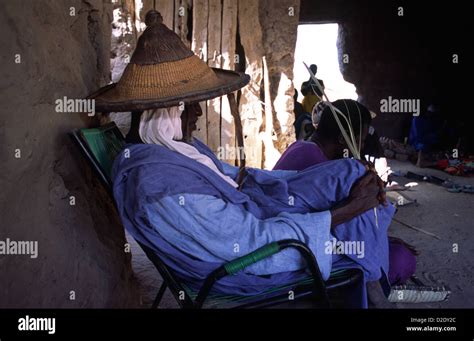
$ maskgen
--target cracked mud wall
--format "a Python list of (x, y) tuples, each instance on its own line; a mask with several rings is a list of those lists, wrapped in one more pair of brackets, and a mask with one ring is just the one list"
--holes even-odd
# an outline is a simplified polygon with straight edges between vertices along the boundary
[(295, 139), (293, 124), (294, 119), (293, 110), (293, 77), (294, 51), (296, 43), (300, 1), (288, 0), (239, 0), (239, 30), (240, 38), (245, 57), (245, 72), (251, 76), (251, 80), (248, 86), (242, 89), (240, 101), (240, 112), (243, 124), (246, 154), (254, 156), (247, 159), (247, 164), (252, 167), (260, 167), (271, 169), (284, 151)]
[[(261, 0), (259, 4), (259, 12), (263, 35), (263, 46), (268, 66), (268, 70), (270, 85), (270, 94), (273, 111), (273, 128), (276, 138), (274, 141), (274, 147), (279, 153), (283, 153), (290, 144), (295, 141), (294, 129), (293, 124), (294, 120), (293, 107), (294, 109), (293, 96), (294, 92), (293, 77), (294, 58), (297, 36), (297, 30), (299, 22), (300, 1), (290, 0)], [(272, 167), (278, 159), (272, 161), (272, 156), (267, 152), (265, 155)]]
[(38, 258), (31, 258), (27, 255), (0, 255), (1, 278), (0, 283), (0, 307), (45, 307), (49, 308), (86, 307), (125, 307), (136, 306), (138, 297), (130, 266), (130, 256), (124, 252), (124, 232), (110, 200), (67, 135), (69, 130), (96, 124), (96, 117), (90, 118), (85, 114), (55, 112), (55, 100), (62, 97), (83, 98), (110, 80), (110, 47), (112, 4), (99, 0), (48, 1), (44, 0), (31, 1), (25, 0), (11, 1), (1, 0), (0, 7), (1, 52), (0, 105), (1, 205), (0, 240), (38, 241)]

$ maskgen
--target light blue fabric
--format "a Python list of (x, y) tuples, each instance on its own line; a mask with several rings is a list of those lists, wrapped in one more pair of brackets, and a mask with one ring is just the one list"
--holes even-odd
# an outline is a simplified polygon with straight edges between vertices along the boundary
[(222, 172), (230, 177), (235, 180), (237, 178), (239, 170), (239, 168), (235, 166), (232, 166), (225, 162), (223, 162), (219, 160), (219, 164), (222, 168)]
[[(260, 220), (250, 213), (237, 206), (210, 195), (187, 194), (183, 193), (164, 197), (156, 202), (150, 203), (145, 206), (146, 218), (157, 233), (165, 240), (173, 241), (173, 246), (182, 252), (199, 257), (201, 261), (223, 263), (247, 254), (268, 243), (285, 239), (296, 239), (305, 243), (314, 253), (324, 279), (328, 279), (331, 269), (332, 255), (325, 253), (325, 244), (330, 238), (331, 215), (328, 211), (304, 214), (283, 212), (275, 217)], [(299, 253), (292, 249), (287, 249), (267, 259), (246, 268), (245, 272), (256, 275), (265, 275), (303, 269), (305, 265)]]

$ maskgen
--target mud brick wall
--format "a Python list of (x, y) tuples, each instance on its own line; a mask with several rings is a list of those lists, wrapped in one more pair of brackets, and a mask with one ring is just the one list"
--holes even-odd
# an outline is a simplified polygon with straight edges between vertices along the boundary
[(67, 135), (71, 129), (97, 124), (96, 117), (73, 113), (59, 113), (55, 111), (55, 100), (64, 96), (71, 98), (83, 98), (110, 80), (110, 46), (112, 6), (109, 1), (95, 0), (46, 1), (46, 0), (0, 1), (0, 56), (1, 74), (0, 83), (1, 103), (0, 126), (1, 173), (0, 178), (1, 198), (0, 241), (36, 241), (38, 246), (37, 259), (26, 255), (0, 255), (0, 308), (50, 307), (61, 308), (84, 307), (132, 307), (137, 305), (138, 297), (132, 277), (129, 254), (124, 252), (124, 231), (113, 209), (112, 203)]

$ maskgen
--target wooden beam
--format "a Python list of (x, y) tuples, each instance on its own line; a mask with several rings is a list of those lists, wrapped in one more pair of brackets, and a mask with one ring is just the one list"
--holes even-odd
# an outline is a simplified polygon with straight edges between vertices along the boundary
[(265, 105), (264, 110), (264, 126), (265, 128), (263, 132), (261, 132), (261, 137), (263, 144), (265, 148), (264, 163), (264, 169), (272, 169), (280, 157), (280, 153), (278, 151), (275, 147), (273, 141), (273, 131), (275, 128), (274, 123), (275, 121), (273, 113), (274, 113), (272, 99), (271, 101), (270, 78), (266, 58), (265, 55), (262, 59), (263, 64), (264, 84), (264, 101)]
[(175, 0), (175, 6), (174, 4), (175, 10), (174, 16), (175, 14), (174, 23), (174, 30), (185, 44), (189, 48), (191, 48), (191, 41), (187, 39), (189, 31), (188, 24), (188, 16), (189, 18), (188, 12), (192, 5), (192, 0)]
[(240, 153), (244, 148), (243, 128), (242, 125), (235, 96), (233, 93), (227, 94), (227, 97), (231, 113), (236, 123), (235, 128), (236, 133), (235, 136), (237, 143), (239, 153), (237, 155), (238, 160), (236, 161), (240, 168), (244, 168), (246, 164), (246, 160), (245, 155)]
[(260, 100), (260, 91), (263, 77), (262, 66), (262, 58), (264, 54), (262, 46), (263, 45), (262, 32), (259, 16), (259, 1), (251, 0), (238, 0), (238, 13), (239, 31), (241, 42), (245, 52), (246, 64), (246, 68), (245, 72), (251, 76), (250, 83), (241, 90), (240, 107), (240, 114), (242, 122), (245, 146), (246, 162), (247, 166), (259, 168), (263, 166), (262, 161), (262, 141), (259, 135), (263, 119), (262, 106)]
[[(211, 67), (221, 68), (221, 41), (222, 19), (222, 4), (221, 0), (208, 0), (209, 7), (208, 20), (208, 33), (207, 37), (208, 57), (207, 63)], [(207, 121), (208, 137), (207, 144), (214, 153), (217, 153), (219, 147), (221, 142), (221, 119), (220, 115), (221, 111), (221, 98), (218, 98), (207, 101)]]
[[(193, 0), (193, 27), (191, 48), (195, 54), (199, 56), (203, 61), (207, 62), (207, 45), (208, 15), (209, 11), (208, 4), (208, 0)], [(203, 114), (197, 123), (197, 131), (195, 132), (195, 136), (207, 145), (207, 105), (201, 103)]]
[[(221, 42), (222, 64), (222, 69), (235, 70), (235, 65), (236, 40), (237, 32), (237, 22), (238, 0), (223, 0), (222, 19), (222, 35)], [(236, 141), (234, 119), (230, 109), (228, 100), (222, 98), (221, 105), (221, 146), (225, 147), (226, 146), (236, 147)]]
[(174, 0), (156, 0), (155, 3), (155, 9), (161, 14), (163, 18), (163, 22), (169, 29), (173, 30), (174, 28)]

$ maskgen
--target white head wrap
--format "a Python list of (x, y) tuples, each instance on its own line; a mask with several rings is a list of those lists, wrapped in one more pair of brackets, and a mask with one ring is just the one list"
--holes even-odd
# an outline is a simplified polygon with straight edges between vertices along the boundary
[(234, 187), (238, 187), (237, 183), (220, 171), (209, 157), (199, 152), (195, 147), (190, 144), (180, 141), (183, 137), (181, 122), (181, 115), (182, 111), (177, 107), (170, 107), (144, 111), (141, 117), (139, 129), (139, 134), (142, 141), (148, 144), (157, 144), (179, 153), (192, 159), (208, 167), (227, 182)]

